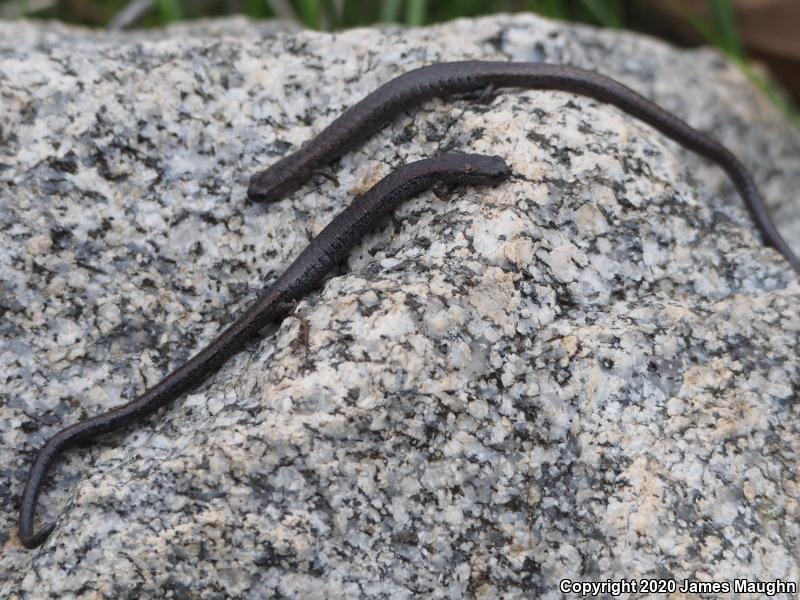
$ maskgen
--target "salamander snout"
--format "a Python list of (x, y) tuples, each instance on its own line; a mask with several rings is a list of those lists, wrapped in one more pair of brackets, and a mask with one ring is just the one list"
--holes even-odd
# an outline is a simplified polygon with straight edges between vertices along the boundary
[(290, 189), (286, 185), (286, 181), (285, 174), (281, 174), (281, 170), (279, 167), (280, 162), (270, 166), (270, 167), (253, 175), (250, 179), (247, 192), (247, 195), (250, 200), (261, 202), (274, 202), (281, 199), (286, 191)]
[(476, 180), (487, 183), (493, 183), (506, 180), (511, 175), (512, 169), (499, 155), (487, 156), (474, 154), (464, 155), (463, 164), (463, 174), (466, 179), (474, 181)]
[(299, 152), (283, 157), (264, 170), (256, 173), (250, 178), (247, 194), (250, 200), (260, 202), (276, 202), (287, 196), (301, 187), (314, 171), (307, 164), (308, 158)]

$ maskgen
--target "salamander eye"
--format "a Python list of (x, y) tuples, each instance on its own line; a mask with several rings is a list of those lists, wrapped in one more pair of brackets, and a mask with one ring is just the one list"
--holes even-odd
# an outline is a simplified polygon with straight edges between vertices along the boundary
[(469, 173), (469, 172), (473, 171), (473, 166), (470, 164), (469, 163), (465, 163), (463, 169), (465, 173)]

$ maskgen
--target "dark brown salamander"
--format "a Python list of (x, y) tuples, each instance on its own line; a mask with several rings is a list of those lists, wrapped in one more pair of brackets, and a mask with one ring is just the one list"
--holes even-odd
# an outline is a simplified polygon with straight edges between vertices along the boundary
[(512, 171), (500, 157), (471, 154), (446, 154), (403, 166), (388, 175), (337, 215), (290, 265), (257, 299), (244, 313), (195, 356), (131, 402), (63, 429), (51, 437), (38, 452), (28, 476), (22, 498), (19, 517), (19, 536), (24, 546), (33, 548), (41, 544), (53, 530), (54, 522), (34, 533), (35, 506), (43, 479), (54, 460), (68, 447), (125, 426), (150, 414), (197, 385), (217, 370), (229, 357), (238, 352), (270, 322), (284, 318), (295, 303), (316, 286), (382, 218), (396, 208), (399, 203), (437, 184), (480, 185), (504, 181)]
[(495, 88), (516, 87), (567, 91), (611, 104), (650, 125), (668, 137), (719, 165), (730, 177), (744, 201), (755, 224), (762, 233), (765, 243), (779, 251), (796, 271), (800, 273), (800, 262), (772, 222), (755, 184), (745, 167), (730, 151), (707, 134), (699, 131), (621, 83), (597, 73), (572, 66), (518, 62), (462, 61), (435, 64), (410, 71), (386, 83), (347, 110), (299, 150), (282, 158), (251, 178), (247, 195), (253, 200), (274, 201), (295, 190), (323, 167), (362, 144), (402, 111), (428, 99)]

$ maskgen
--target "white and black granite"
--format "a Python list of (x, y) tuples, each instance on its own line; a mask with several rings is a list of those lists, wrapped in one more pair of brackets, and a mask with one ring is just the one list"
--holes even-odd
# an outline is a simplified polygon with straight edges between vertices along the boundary
[[(640, 36), (553, 23), (529, 16), (500, 16), (419, 29), (362, 29), (334, 35), (262, 30), (242, 22), (161, 36), (112, 36), (26, 22), (0, 24), (0, 598), (561, 598), (560, 579), (800, 580), (800, 403), (800, 284), (776, 252), (764, 247), (724, 174), (616, 109), (566, 93), (508, 90), (486, 105), (467, 100), (431, 101), (405, 115), (334, 167), (340, 186), (321, 178), (274, 206), (245, 203), (248, 176), (301, 143), (378, 84), (421, 64), (465, 58), (569, 62), (618, 78), (727, 144), (751, 167), (787, 240), (800, 237), (800, 135), (737, 69), (710, 50), (681, 51)], [(18, 496), (34, 451), (57, 429), (130, 399), (206, 343), (354, 196), (399, 164), (451, 149), (498, 154), (514, 165), (516, 180), (494, 189), (464, 189), (445, 202), (428, 193), (409, 203), (361, 245), (340, 273), (198, 390), (140, 426), (64, 456), (39, 504), (40, 522), (58, 517), (58, 527), (41, 548), (27, 552), (15, 537)]]

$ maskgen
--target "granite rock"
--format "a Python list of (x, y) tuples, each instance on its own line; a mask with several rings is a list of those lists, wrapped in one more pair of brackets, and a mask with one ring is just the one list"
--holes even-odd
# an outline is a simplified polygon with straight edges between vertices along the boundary
[[(560, 580), (639, 579), (800, 581), (800, 403), (800, 284), (778, 254), (765, 247), (722, 172), (614, 108), (566, 93), (510, 90), (483, 104), (465, 99), (425, 102), (334, 166), (340, 187), (321, 177), (274, 206), (250, 205), (244, 195), (249, 176), (301, 143), (382, 82), (423, 63), (470, 58), (571, 63), (616, 77), (727, 144), (752, 170), (786, 239), (800, 240), (800, 135), (736, 68), (710, 50), (685, 51), (636, 35), (554, 23), (530, 16), (498, 16), (420, 29), (361, 29), (333, 35), (263, 29), (238, 21), (159, 34), (113, 36), (27, 22), (0, 24), (0, 507), (0, 598), (561, 598)], [(16, 513), (22, 484), (36, 448), (59, 428), (130, 399), (204, 345), (254, 297), (352, 197), (400, 164), (445, 151), (499, 153), (515, 168), (514, 180), (497, 188), (458, 190), (447, 200), (423, 193), (370, 235), (333, 278), (193, 393), (139, 425), (67, 454), (54, 470), (38, 509), (40, 522), (58, 518), (57, 528), (42, 547), (27, 552), (16, 538)]]

